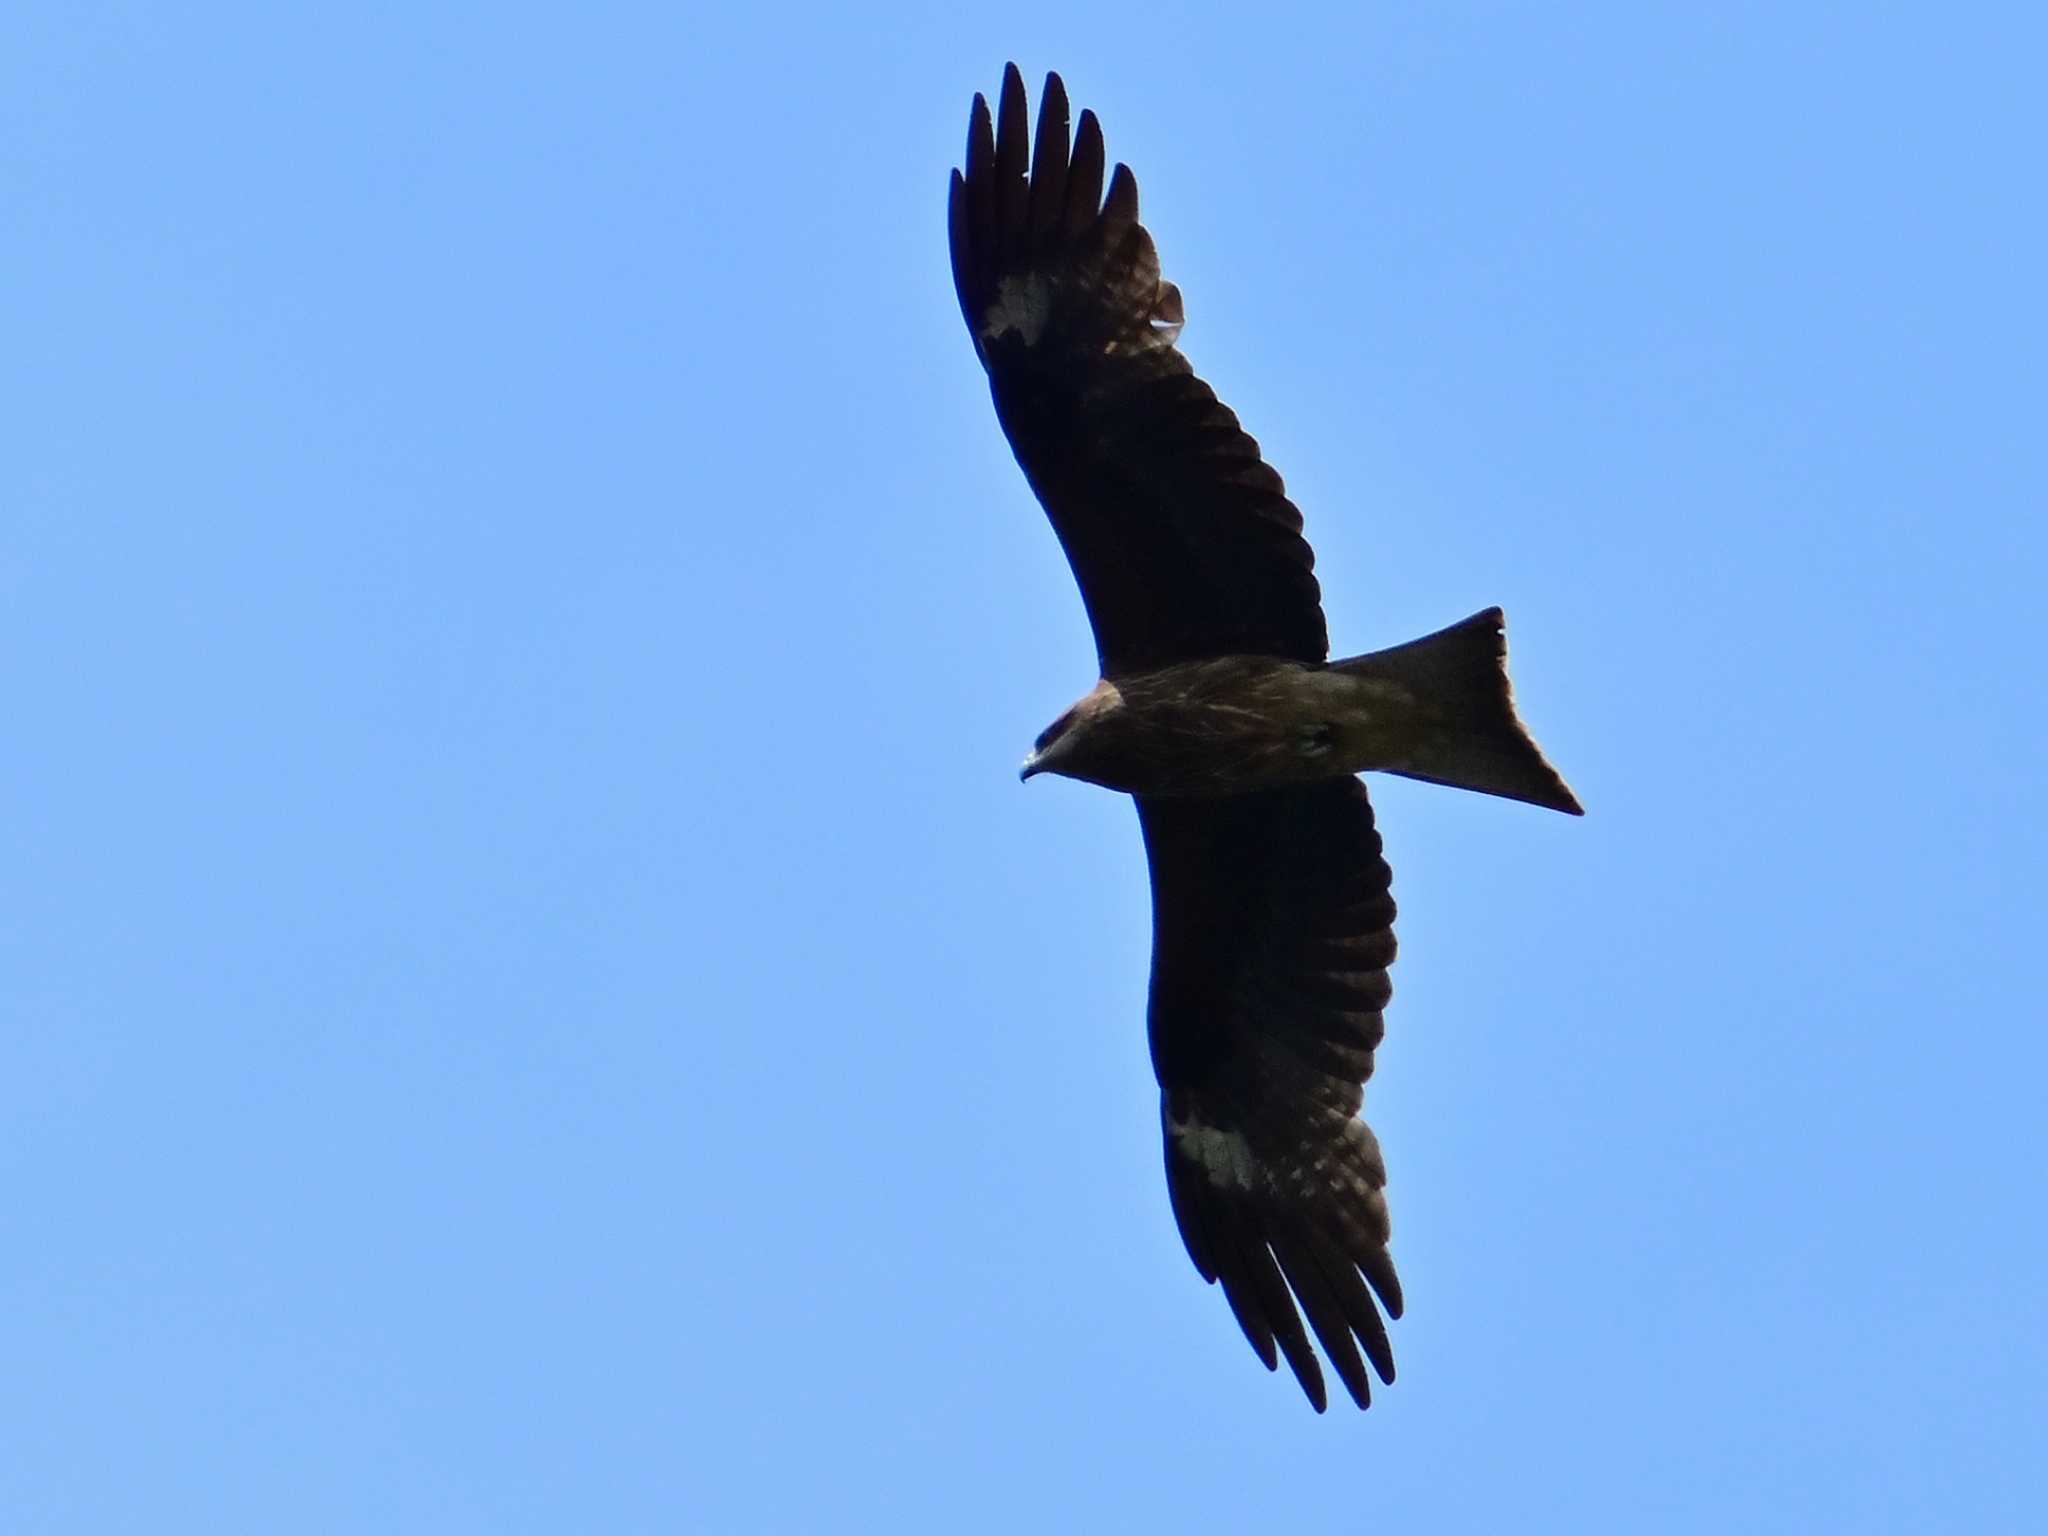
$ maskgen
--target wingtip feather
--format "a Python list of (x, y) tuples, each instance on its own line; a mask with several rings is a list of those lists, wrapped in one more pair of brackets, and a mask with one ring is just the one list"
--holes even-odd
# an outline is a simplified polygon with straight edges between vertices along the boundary
[(998, 238), (1006, 253), (1027, 234), (1030, 183), (1028, 177), (1029, 143), (1029, 123), (1021, 74), (1014, 63), (1007, 65), (997, 107), (994, 175)]
[(1084, 232), (1098, 215), (1101, 203), (1106, 150), (1099, 120), (1091, 109), (1083, 108), (1076, 125), (1074, 145), (1069, 163), (1065, 208), (1065, 232), (1071, 239)]
[(1114, 166), (1102, 209), (1102, 217), (1106, 224), (1134, 224), (1138, 218), (1138, 193), (1134, 175), (1125, 164), (1119, 162)]
[(1063, 84), (1056, 73), (1048, 73), (1041, 98), (1030, 175), (1030, 236), (1034, 251), (1048, 246), (1051, 233), (1061, 224), (1064, 210), (1070, 146), (1069, 107)]
[(976, 92), (972, 98), (966, 153), (968, 179), (972, 181), (992, 164), (994, 147), (993, 122), (987, 98), (982, 92)]

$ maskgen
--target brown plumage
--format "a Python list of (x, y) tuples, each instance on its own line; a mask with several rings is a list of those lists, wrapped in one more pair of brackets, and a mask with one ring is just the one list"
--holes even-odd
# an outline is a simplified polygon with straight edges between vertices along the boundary
[(1033, 145), (1021, 76), (1009, 66), (995, 116), (975, 97), (964, 173), (953, 173), (948, 217), (956, 289), (1003, 428), (1071, 563), (1096, 637), (1103, 681), (1041, 735), (1023, 776), (1051, 771), (1133, 794), (1152, 876), (1155, 930), (1149, 1017), (1172, 1210), (1196, 1269), (1221, 1288), (1242, 1329), (1270, 1370), (1282, 1355), (1319, 1412), (1327, 1397), (1310, 1330), (1360, 1408), (1371, 1400), (1366, 1361), (1388, 1383), (1395, 1373), (1383, 1318), (1400, 1316), (1379, 1146), (1357, 1114), (1380, 1036), (1394, 950), (1391, 880), (1359, 771), (1389, 771), (1579, 813), (1577, 802), (1519, 723), (1507, 680), (1503, 615), (1495, 608), (1410, 644), (1333, 663), (1303, 521), (1254, 443), (1176, 349), (1184, 308), (1138, 218), (1135, 180), (1121, 164), (1107, 178), (1100, 125), (1083, 111), (1070, 142), (1064, 86), (1048, 76)]

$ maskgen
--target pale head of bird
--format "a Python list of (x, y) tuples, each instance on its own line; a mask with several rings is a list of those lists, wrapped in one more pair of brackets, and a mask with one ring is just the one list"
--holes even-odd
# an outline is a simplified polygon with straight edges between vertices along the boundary
[(1101, 782), (1090, 770), (1100, 748), (1105, 745), (1103, 725), (1120, 713), (1123, 701), (1118, 689), (1105, 679), (1039, 734), (1032, 752), (1020, 769), (1020, 781), (1045, 772), (1096, 782)]

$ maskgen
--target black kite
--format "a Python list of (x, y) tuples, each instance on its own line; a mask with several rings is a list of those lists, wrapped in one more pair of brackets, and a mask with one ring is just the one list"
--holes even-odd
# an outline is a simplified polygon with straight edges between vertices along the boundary
[(1395, 905), (1361, 770), (1384, 770), (1579, 813), (1579, 805), (1516, 719), (1506, 675), (1503, 614), (1495, 608), (1409, 645), (1333, 663), (1302, 518), (1257, 447), (1176, 348), (1184, 308), (1138, 218), (1136, 183), (1122, 164), (1108, 176), (1098, 120), (1084, 110), (1070, 140), (1065, 88), (1048, 76), (1033, 145), (1020, 73), (1009, 66), (994, 121), (982, 96), (973, 101), (964, 172), (951, 175), (949, 224), (957, 293), (1005, 433), (1069, 558), (1095, 633), (1103, 681), (1042, 735), (1024, 773), (1060, 772), (1134, 794), (1150, 868), (1155, 930), (1148, 1020), (1173, 1214), (1196, 1269), (1221, 1288), (1244, 1333), (1270, 1370), (1283, 1354), (1317, 1410), (1327, 1403), (1310, 1329), (1356, 1402), (1370, 1403), (1364, 1357), (1389, 1384), (1395, 1370), (1383, 1319), (1401, 1314), (1379, 1145), (1358, 1115), (1389, 996)]

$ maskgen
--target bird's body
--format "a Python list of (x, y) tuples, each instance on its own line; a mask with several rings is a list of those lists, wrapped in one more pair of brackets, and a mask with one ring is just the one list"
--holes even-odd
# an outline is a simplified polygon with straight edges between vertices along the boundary
[(1148, 1021), (1174, 1218), (1203, 1278), (1220, 1284), (1241, 1328), (1270, 1369), (1283, 1354), (1318, 1411), (1327, 1394), (1302, 1315), (1359, 1407), (1370, 1401), (1364, 1361), (1390, 1383), (1394, 1366), (1383, 1320), (1401, 1314), (1378, 1142), (1357, 1115), (1381, 1033), (1394, 947), (1391, 878), (1359, 771), (1389, 771), (1578, 813), (1578, 804), (1516, 717), (1505, 669), (1504, 619), (1497, 608), (1405, 645), (1332, 663), (1311, 553), (1278, 475), (1177, 349), (1184, 308), (1137, 216), (1136, 183), (1121, 164), (1107, 180), (1100, 126), (1084, 111), (1070, 141), (1064, 87), (1048, 76), (1034, 147), (1020, 75), (1008, 68), (996, 118), (975, 98), (965, 172), (952, 175), (949, 218), (955, 286), (1004, 431), (1070, 559), (1096, 636), (1102, 681), (1042, 735), (1024, 771), (1081, 778), (1134, 796), (1153, 884), (1154, 942)]
[(1023, 775), (1052, 772), (1137, 796), (1218, 797), (1384, 770), (1435, 779), (1428, 769), (1441, 756), (1471, 758), (1474, 743), (1503, 742), (1513, 759), (1500, 787), (1470, 783), (1476, 767), (1466, 762), (1465, 784), (1559, 809), (1576, 810), (1576, 802), (1540, 755), (1515, 733), (1471, 728), (1472, 709), (1513, 719), (1496, 662), (1501, 614), (1492, 609), (1414, 645), (1425, 655), (1473, 649), (1481, 653), (1470, 662), (1449, 662), (1458, 677), (1478, 679), (1478, 692), (1435, 687), (1404, 656), (1409, 647), (1334, 663), (1310, 664), (1272, 656), (1231, 654), (1104, 680), (1042, 734)]
[(1350, 679), (1339, 673), (1280, 658), (1231, 655), (1103, 682), (1056, 723), (1057, 732), (1026, 762), (1025, 777), (1049, 771), (1127, 793), (1171, 797), (1209, 797), (1322, 780), (1341, 772), (1383, 767), (1415, 725), (1414, 701), (1396, 684)]

